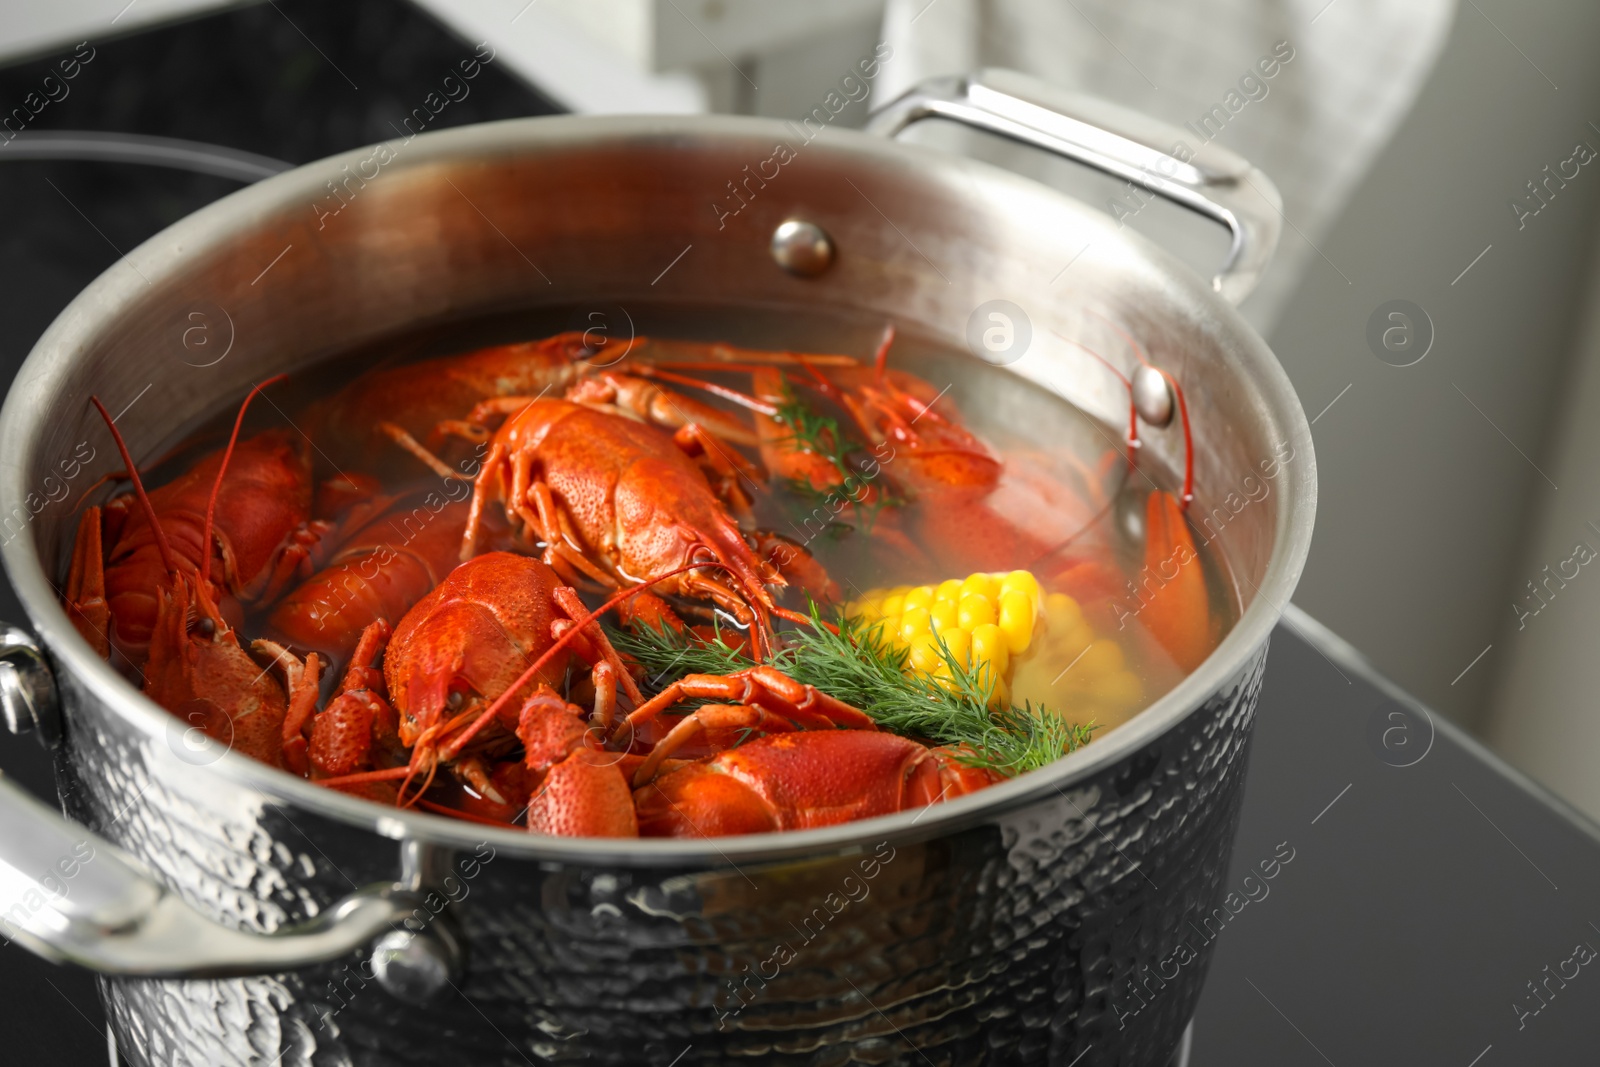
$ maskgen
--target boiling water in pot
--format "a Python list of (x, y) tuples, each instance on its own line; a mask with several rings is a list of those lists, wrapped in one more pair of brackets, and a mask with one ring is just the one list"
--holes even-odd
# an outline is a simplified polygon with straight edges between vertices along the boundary
[[(143, 473), (169, 544), (163, 550), (131, 498), (109, 505), (101, 524), (110, 618), (74, 610), (81, 631), (101, 624), (110, 656), (159, 701), (207, 732), (299, 774), (379, 800), (558, 832), (738, 832), (822, 823), (711, 815), (687, 826), (646, 816), (657, 785), (760, 754), (763, 744), (819, 729), (812, 706), (766, 692), (677, 693), (663, 713), (620, 736), (609, 701), (624, 715), (692, 670), (729, 675), (770, 659), (803, 681), (840, 680), (835, 697), (874, 717), (868, 698), (903, 679), (910, 689), (889, 702), (927, 707), (877, 724), (915, 738), (914, 765), (938, 741), (945, 792), (968, 790), (1039, 763), (980, 759), (992, 723), (940, 735), (936, 718), (946, 701), (1004, 724), (1055, 720), (1071, 729), (1038, 734), (1058, 752), (1101, 736), (1162, 695), (1212, 650), (1238, 615), (1223, 555), (1187, 528), (1172, 472), (1129, 460), (1125, 434), (1018, 376), (904, 331), (888, 346), (887, 375), (873, 366), (884, 324), (761, 310), (638, 306), (528, 312), (420, 330), (320, 362), (275, 387), (250, 409), (217, 499), (211, 584), (181, 593), (183, 621), (147, 586), (163, 576), (156, 557), (189, 548), (193, 572), (211, 485), (239, 405), (176, 435), (165, 459)], [(665, 575), (607, 541), (645, 521), (703, 527), (709, 520), (647, 477), (654, 519), (616, 503), (617, 469), (603, 468), (613, 430), (632, 447), (679, 449), (739, 543), (693, 557), (717, 588), (671, 576), (604, 619), (618, 649), (647, 668), (633, 696), (603, 676), (604, 638), (568, 639), (588, 651), (556, 656), (547, 646), (615, 592)], [(588, 331), (561, 378), (525, 391), (559, 419), (516, 438), (504, 425), (527, 416), (521, 400), (473, 413), (469, 401), (518, 389), (495, 377), (448, 389), (444, 370), (394, 389), (395, 368), (569, 330)], [(606, 764), (576, 787), (626, 809), (625, 771), (641, 813), (584, 828), (540, 808), (571, 761)], [(535, 758), (550, 730), (530, 725), (533, 683), (543, 682), (552, 706), (586, 714), (591, 743), (569, 740), (553, 761)], [(439, 621), (466, 605), (494, 616), (493, 641), (514, 633), (498, 673), (460, 665), (485, 651), (469, 637), (484, 620)], [(767, 608), (734, 575), (744, 554), (788, 580)], [(806, 665), (773, 654), (816, 631), (803, 615), (844, 629)], [(577, 591), (565, 609), (508, 609), (539, 582)], [(298, 455), (310, 478), (292, 491), (255, 469)], [(871, 685), (836, 658), (854, 642), (873, 648)], [(708, 703), (744, 720), (704, 724), (685, 741), (687, 714)], [(467, 533), (468, 554), (507, 549), (519, 559), (485, 556), (452, 574)], [(429, 411), (404, 426), (407, 403), (437, 406), (459, 394), (458, 409)], [(84, 606), (82, 533), (68, 591)], [(481, 580), (467, 597), (462, 572), (495, 567), (497, 586)], [(658, 338), (705, 339), (759, 351), (728, 350)], [(558, 400), (566, 393), (589, 403), (577, 416)], [(840, 712), (819, 725), (868, 727)], [(288, 567), (276, 542), (300, 540)], [(516, 474), (516, 448), (539, 453)], [(597, 505), (607, 532), (583, 527)], [(536, 678), (516, 676), (548, 658)]]

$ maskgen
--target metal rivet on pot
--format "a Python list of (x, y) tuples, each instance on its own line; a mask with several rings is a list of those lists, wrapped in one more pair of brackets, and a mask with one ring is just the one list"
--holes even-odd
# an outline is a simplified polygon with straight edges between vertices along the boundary
[(831, 265), (835, 256), (835, 248), (830, 236), (817, 224), (797, 219), (787, 219), (776, 228), (770, 241), (770, 252), (777, 263), (792, 274), (802, 277), (815, 277), (826, 271)]
[(380, 986), (399, 1001), (416, 1006), (429, 1006), (441, 1002), (453, 992), (461, 970), (459, 941), (440, 920), (436, 919), (421, 932), (395, 930), (386, 934), (375, 943), (371, 959), (371, 968)]
[(8, 730), (14, 734), (34, 732), (46, 747), (53, 747), (61, 736), (58, 702), (52, 673), (37, 643), (31, 634), (16, 627), (0, 625), (0, 716)]
[(1133, 373), (1132, 384), (1133, 403), (1140, 417), (1151, 426), (1159, 428), (1167, 426), (1172, 420), (1174, 408), (1172, 392), (1164, 376), (1151, 365), (1143, 364)]

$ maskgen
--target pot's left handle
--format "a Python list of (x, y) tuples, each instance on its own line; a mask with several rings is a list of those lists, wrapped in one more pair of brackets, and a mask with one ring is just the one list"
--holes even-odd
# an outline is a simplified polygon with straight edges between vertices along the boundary
[(1279, 240), (1283, 220), (1280, 195), (1271, 181), (1247, 160), (1210, 142), (1178, 152), (1191, 135), (1150, 117), (1097, 98), (1062, 91), (1032, 77), (1006, 70), (989, 69), (965, 76), (926, 79), (867, 118), (866, 131), (891, 138), (916, 122), (932, 118), (948, 120), (1037, 147), (1131, 182), (1208, 217), (1229, 228), (1234, 238), (1228, 259), (1213, 280), (1213, 289), (1236, 305), (1254, 289)]
[[(136, 859), (31, 797), (0, 776), (0, 934), (51, 960), (76, 963), (100, 973), (157, 977), (219, 977), (278, 973), (337, 959), (383, 938), (373, 959), (380, 981), (389, 970), (397, 987), (417, 989), (417, 966), (441, 968), (439, 946), (398, 927), (399, 921), (413, 914), (421, 899), (397, 885), (376, 885), (350, 894), (307, 923), (265, 935), (234, 930), (211, 920), (153, 878)], [(30, 635), (13, 627), (0, 627), (0, 700), (8, 724), (21, 724), (27, 715), (38, 716), (56, 697), (50, 668)], [(32, 696), (29, 709), (17, 705), (25, 693)]]

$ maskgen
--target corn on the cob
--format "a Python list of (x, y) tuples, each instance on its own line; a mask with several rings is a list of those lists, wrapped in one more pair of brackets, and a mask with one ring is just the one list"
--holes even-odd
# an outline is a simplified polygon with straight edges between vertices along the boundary
[(1044, 594), (1032, 573), (1020, 570), (1007, 573), (978, 573), (932, 585), (873, 590), (845, 610), (878, 631), (884, 643), (909, 650), (908, 669), (946, 680), (951, 672), (939, 649), (941, 640), (954, 659), (968, 669), (986, 668), (995, 683), (992, 703), (1032, 701), (1080, 719), (1118, 720), (1137, 706), (1143, 691), (1137, 677), (1127, 668), (1120, 645), (1094, 633), (1076, 601), (1063, 593)]

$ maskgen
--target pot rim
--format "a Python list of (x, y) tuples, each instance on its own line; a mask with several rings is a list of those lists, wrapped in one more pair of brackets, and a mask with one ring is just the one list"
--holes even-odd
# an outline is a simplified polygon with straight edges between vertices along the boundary
[[(1232, 679), (1266, 643), (1299, 579), (1309, 550), (1316, 503), (1315, 461), (1309, 425), (1288, 377), (1268, 348), (1235, 310), (1159, 247), (1095, 215), (1107, 241), (1131, 242), (1142, 256), (1164, 265), (1231, 330), (1253, 341), (1230, 352), (1286, 430), (1296, 451), (1276, 494), (1276, 531), (1267, 569), (1236, 625), (1198, 668), (1125, 724), (1047, 767), (939, 805), (830, 827), (703, 840), (546, 837), (412, 810), (391, 809), (323, 787), (230, 750), (199, 772), (221, 774), (276, 801), (389, 837), (468, 849), (485, 842), (520, 858), (616, 867), (710, 866), (862, 851), (880, 841), (909, 842), (947, 835), (1058, 794), (1128, 756), (1177, 726)], [(113, 321), (143, 298), (151, 283), (188, 260), (227, 244), (241, 227), (322, 192), (326, 172), (370, 156), (371, 145), (303, 165), (230, 194), (169, 226), (123, 257), (140, 262), (139, 273), (110, 266), (63, 310), (32, 348), (0, 410), (0, 456), (27, 456), (49, 410), (41, 398), (56, 391), (70, 363)], [(602, 138), (612, 140), (769, 136), (788, 131), (776, 120), (729, 116), (551, 116), (479, 124), (417, 135), (397, 162), (402, 169)], [(55, 667), (66, 670), (120, 719), (152, 739), (165, 735), (173, 718), (99, 658), (69, 622), (31, 536), (14, 536), (0, 547), (0, 560)], [(1037, 197), (1038, 183), (986, 163), (854, 131), (829, 130), (832, 149), (931, 167), (976, 168), (985, 180), (1023, 183)], [(0, 468), (0, 515), (26, 502), (25, 464), (13, 461)]]

